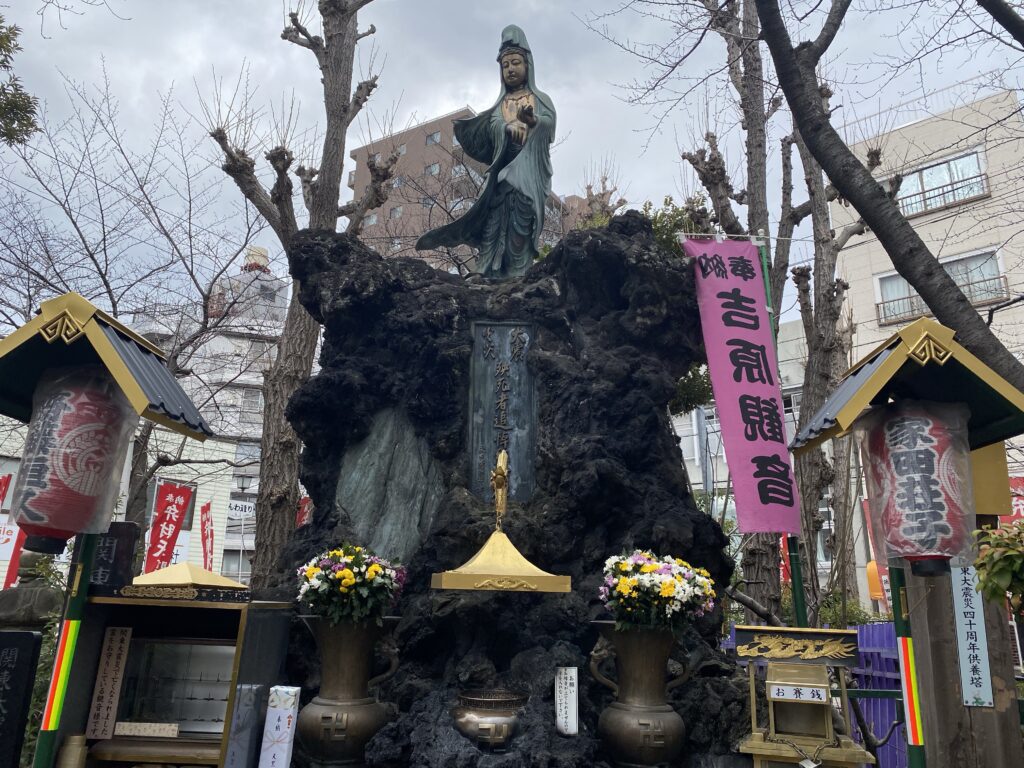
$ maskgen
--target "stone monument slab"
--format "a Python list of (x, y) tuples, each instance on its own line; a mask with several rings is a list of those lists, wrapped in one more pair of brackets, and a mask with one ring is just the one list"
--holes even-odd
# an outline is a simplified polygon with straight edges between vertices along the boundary
[(536, 384), (526, 359), (533, 340), (533, 328), (529, 323), (476, 321), (471, 324), (473, 347), (471, 362), (469, 440), (472, 463), (470, 488), (473, 493), (487, 501), (494, 501), (490, 482), (490, 472), (500, 451), (505, 449), (509, 455), (509, 498), (523, 504), (531, 498), (535, 485), (534, 463), (536, 450), (537, 412)]

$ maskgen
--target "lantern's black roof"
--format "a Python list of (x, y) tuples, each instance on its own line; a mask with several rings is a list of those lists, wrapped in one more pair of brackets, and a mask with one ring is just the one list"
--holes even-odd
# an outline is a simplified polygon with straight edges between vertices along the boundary
[(866, 408), (898, 399), (913, 399), (940, 402), (963, 402), (971, 409), (968, 429), (970, 446), (972, 450), (1024, 433), (1024, 393), (1014, 387), (954, 340), (954, 331), (928, 318), (922, 318), (901, 329), (848, 371), (820, 409), (807, 421), (791, 443), (791, 448), (798, 452), (826, 440), (846, 434)]
[(25, 422), (31, 417), (33, 395), (40, 377), (49, 368), (83, 365), (102, 365), (110, 374), (138, 414), (183, 435), (202, 440), (214, 433), (166, 366), (163, 353), (155, 345), (94, 306), (78, 294), (69, 293), (43, 303), (38, 316), (0, 341), (0, 413)]

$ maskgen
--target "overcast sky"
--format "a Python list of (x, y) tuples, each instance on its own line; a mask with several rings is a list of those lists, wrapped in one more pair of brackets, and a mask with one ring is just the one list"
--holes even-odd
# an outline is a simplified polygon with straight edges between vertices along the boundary
[[(634, 204), (693, 191), (694, 183), (679, 161), (679, 148), (693, 148), (708, 126), (732, 137), (735, 118), (725, 97), (698, 92), (670, 116), (656, 135), (649, 134), (655, 118), (645, 108), (627, 103), (620, 84), (647, 77), (640, 61), (600, 38), (580, 18), (619, 6), (622, 0), (521, 0), (509, 4), (476, 0), (376, 0), (360, 14), (360, 26), (376, 25), (377, 34), (360, 44), (359, 62), (365, 72), (372, 62), (381, 70), (380, 86), (348, 140), (349, 150), (377, 136), (389, 121), (398, 128), (468, 105), (479, 110), (490, 105), (498, 94), (496, 51), (502, 27), (510, 22), (523, 26), (535, 54), (538, 86), (552, 97), (557, 110), (559, 143), (554, 154), (554, 190), (561, 194), (579, 193), (589, 170), (613, 158), (624, 195)], [(310, 52), (280, 40), (285, 7), (279, 0), (108, 0), (111, 10), (87, 7), (82, 15), (64, 15), (62, 26), (51, 12), (40, 25), (38, 0), (16, 0), (2, 13), (25, 29), (15, 67), (26, 87), (44, 100), (51, 115), (60, 116), (67, 108), (63, 82), (65, 75), (85, 83), (100, 82), (104, 65), (113, 90), (121, 102), (123, 122), (144, 137), (160, 94), (173, 87), (184, 111), (199, 115), (197, 92), (211, 97), (215, 73), (228, 80), (236, 77), (244, 60), (249, 63), (262, 100), (269, 103), (294, 90), (302, 108), (302, 121), (310, 125), (320, 117), (319, 82)], [(998, 65), (999, 61), (965, 61), (954, 56), (884, 86), (877, 66), (867, 66), (883, 54), (898, 55), (891, 18), (853, 11), (828, 61), (831, 74), (842, 82), (840, 122), (869, 115), (868, 128), (893, 127), (892, 105)], [(639, 40), (662, 40), (671, 32), (665, 23), (627, 14), (607, 20), (615, 36)], [(686, 71), (695, 75), (716, 58), (717, 43), (713, 41)], [(735, 152), (729, 164), (738, 170), (741, 159)]]

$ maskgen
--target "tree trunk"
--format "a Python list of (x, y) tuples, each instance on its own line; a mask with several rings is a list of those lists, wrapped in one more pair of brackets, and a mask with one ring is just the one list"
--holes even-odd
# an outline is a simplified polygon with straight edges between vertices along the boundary
[(1024, 388), (1024, 367), (1001, 343), (904, 217), (897, 204), (853, 153), (832, 126), (822, 103), (816, 73), (817, 64), (838, 28), (849, 2), (841, 2), (834, 5), (821, 35), (812, 43), (802, 43), (793, 49), (776, 0), (756, 0), (762, 27), (762, 35), (772, 54), (778, 78), (804, 142), (842, 196), (850, 201), (887, 252), (897, 272), (913, 286), (939, 322), (955, 330), (961, 343), (1017, 388)]
[[(292, 286), (292, 297), (278, 344), (277, 358), (264, 377), (264, 410), (255, 544), (256, 548), (252, 563), (251, 587), (258, 590), (281, 585), (288, 577), (288, 566), (280, 561), (282, 549), (294, 529), (299, 500), (298, 478), (302, 444), (286, 419), (285, 413), (290, 396), (310, 377), (319, 335), (319, 325), (298, 301), (298, 281)], [(308, 181), (309, 228), (334, 231), (337, 227), (346, 133), (352, 119), (369, 93), (352, 92), (354, 58), (358, 35), (356, 3), (350, 2), (320, 3), (324, 32), (324, 48), (316, 54), (322, 77), (326, 124), (320, 167), (314, 172), (300, 172), (304, 182)], [(291, 184), (280, 173), (272, 194), (276, 207), (290, 206)], [(283, 245), (287, 251), (290, 246), (286, 216), (282, 216)]]
[(283, 547), (294, 529), (299, 501), (298, 478), (302, 444), (284, 415), (290, 396), (310, 375), (319, 333), (319, 326), (297, 299), (298, 285), (296, 281), (286, 319), (285, 328), (279, 340), (277, 358), (263, 378), (264, 407), (255, 539), (256, 546), (252, 564), (251, 588), (260, 589), (278, 586), (283, 569), (278, 561)]

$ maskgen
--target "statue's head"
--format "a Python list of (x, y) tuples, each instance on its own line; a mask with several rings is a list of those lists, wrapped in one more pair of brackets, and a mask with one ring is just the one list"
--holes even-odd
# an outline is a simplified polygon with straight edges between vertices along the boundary
[(524, 33), (517, 25), (509, 25), (503, 31), (497, 59), (499, 63), (502, 80), (506, 88), (510, 90), (518, 88), (528, 84), (531, 75), (529, 71), (531, 56), (530, 49)]
[(523, 86), (527, 80), (528, 67), (526, 53), (518, 49), (508, 49), (501, 54), (499, 61), (503, 81), (508, 89), (512, 90)]

